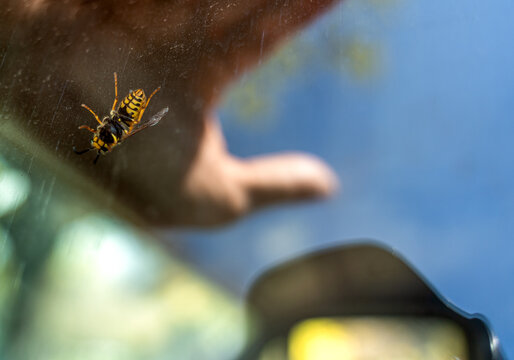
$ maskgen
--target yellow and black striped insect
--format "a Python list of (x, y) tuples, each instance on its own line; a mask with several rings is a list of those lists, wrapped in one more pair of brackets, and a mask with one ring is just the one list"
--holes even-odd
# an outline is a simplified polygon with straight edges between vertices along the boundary
[(96, 163), (100, 155), (104, 155), (112, 150), (116, 146), (129, 137), (150, 126), (156, 125), (167, 112), (168, 108), (163, 109), (152, 117), (149, 121), (142, 125), (138, 125), (151, 99), (160, 89), (159, 87), (153, 91), (147, 99), (143, 90), (130, 91), (128, 95), (120, 102), (118, 109), (116, 107), (118, 100), (118, 91), (117, 74), (114, 72), (115, 92), (115, 99), (110, 114), (101, 120), (95, 112), (85, 104), (80, 105), (92, 113), (98, 123), (96, 130), (86, 125), (81, 125), (78, 129), (85, 129), (95, 134), (91, 142), (91, 147), (81, 151), (77, 151), (74, 146), (73, 150), (76, 154), (81, 155), (91, 150), (97, 150), (97, 155), (93, 162)]

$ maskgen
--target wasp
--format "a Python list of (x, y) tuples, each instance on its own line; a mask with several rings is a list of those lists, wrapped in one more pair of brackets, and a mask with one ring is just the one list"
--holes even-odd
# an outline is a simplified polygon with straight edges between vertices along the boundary
[(118, 145), (129, 137), (141, 131), (150, 126), (156, 125), (167, 112), (168, 108), (163, 109), (152, 117), (149, 121), (139, 126), (139, 124), (146, 109), (151, 99), (160, 89), (160, 87), (156, 88), (147, 99), (143, 89), (132, 91), (120, 102), (118, 109), (115, 108), (118, 102), (118, 86), (117, 75), (115, 71), (114, 75), (115, 91), (115, 97), (110, 114), (101, 120), (95, 112), (85, 104), (80, 105), (89, 111), (95, 118), (98, 123), (96, 130), (86, 125), (79, 126), (79, 129), (84, 129), (94, 134), (93, 139), (91, 141), (91, 147), (81, 151), (77, 151), (73, 146), (73, 150), (76, 154), (81, 155), (91, 150), (97, 150), (97, 155), (93, 162), (95, 165), (101, 155), (105, 155)]

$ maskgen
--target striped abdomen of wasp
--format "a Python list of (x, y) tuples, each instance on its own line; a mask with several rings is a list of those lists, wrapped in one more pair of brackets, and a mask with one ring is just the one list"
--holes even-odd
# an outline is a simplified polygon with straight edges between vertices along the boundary
[(151, 118), (146, 124), (138, 125), (151, 99), (160, 89), (160, 86), (151, 93), (147, 100), (144, 90), (140, 89), (130, 92), (120, 103), (119, 107), (115, 109), (118, 101), (117, 80), (117, 74), (114, 72), (115, 88), (115, 99), (110, 114), (101, 120), (96, 113), (85, 104), (80, 105), (92, 113), (98, 123), (96, 130), (86, 125), (79, 126), (79, 129), (84, 129), (93, 133), (94, 135), (91, 141), (91, 147), (81, 151), (78, 151), (73, 147), (74, 152), (80, 155), (92, 150), (97, 150), (97, 155), (94, 161), (96, 163), (100, 155), (104, 155), (109, 152), (127, 138), (150, 126), (156, 125), (169, 109), (167, 108), (162, 110)]

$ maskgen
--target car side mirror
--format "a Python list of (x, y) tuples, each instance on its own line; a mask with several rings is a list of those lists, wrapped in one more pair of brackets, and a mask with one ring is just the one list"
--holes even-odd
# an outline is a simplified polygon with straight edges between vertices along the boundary
[[(250, 331), (251, 342), (240, 359), (286, 359), (295, 360), (360, 358), (377, 358), (369, 351), (375, 346), (383, 359), (389, 350), (392, 357), (396, 357), (399, 346), (414, 348), (429, 347), (433, 354), (444, 350), (445, 358), (458, 359), (503, 359), (497, 338), (495, 338), (483, 316), (467, 314), (448, 302), (418, 273), (404, 260), (391, 249), (379, 244), (369, 243), (341, 246), (312, 253), (282, 264), (266, 272), (255, 281), (248, 294), (247, 307), (258, 325)], [(357, 352), (359, 347), (368, 353), (358, 353), (353, 357), (345, 357), (341, 354)], [(418, 358), (425, 359), (435, 358), (427, 355)]]

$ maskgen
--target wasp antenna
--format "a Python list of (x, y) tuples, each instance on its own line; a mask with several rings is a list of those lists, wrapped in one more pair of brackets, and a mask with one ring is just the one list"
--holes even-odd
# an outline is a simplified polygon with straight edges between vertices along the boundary
[(102, 124), (102, 122), (99, 118), (97, 114), (90, 108), (86, 105), (85, 104), (81, 104), (81, 106), (91, 112), (92, 114), (95, 118), (99, 124)]
[(100, 156), (100, 153), (98, 152), (96, 157), (95, 158), (93, 162), (93, 164), (96, 164)]
[(84, 129), (89, 131), (93, 133), (96, 133), (96, 131), (88, 126), (86, 125), (82, 125), (77, 128), (79, 129)]
[(88, 148), (84, 150), (78, 151), (76, 149), (74, 145), (73, 150), (77, 155), (81, 155), (93, 149), (94, 148)]

